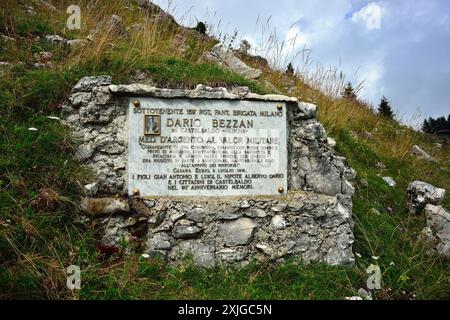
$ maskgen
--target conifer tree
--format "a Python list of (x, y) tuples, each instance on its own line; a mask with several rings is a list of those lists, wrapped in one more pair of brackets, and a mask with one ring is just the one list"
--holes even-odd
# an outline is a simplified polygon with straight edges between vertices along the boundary
[(292, 63), (289, 63), (286, 70), (286, 74), (290, 76), (293, 76), (295, 72), (295, 70)]
[(389, 101), (384, 95), (383, 97), (378, 108), (378, 114), (383, 117), (390, 119), (394, 119), (394, 114)]
[(357, 96), (353, 87), (351, 83), (349, 81), (344, 88), (341, 94), (345, 99), (350, 99), (352, 100), (357, 98)]

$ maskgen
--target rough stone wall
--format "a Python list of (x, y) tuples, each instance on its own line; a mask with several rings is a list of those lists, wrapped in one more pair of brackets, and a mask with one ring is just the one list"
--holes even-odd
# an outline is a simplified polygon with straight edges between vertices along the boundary
[[(354, 189), (351, 182), (355, 177), (355, 172), (345, 164), (345, 159), (336, 155), (328, 144), (324, 127), (316, 120), (316, 109), (315, 105), (298, 102), (296, 98), (274, 95), (259, 95), (249, 92), (248, 88), (240, 87), (230, 90), (199, 85), (195, 90), (171, 89), (160, 89), (141, 84), (123, 85), (112, 85), (110, 76), (83, 78), (74, 88), (68, 102), (63, 108), (63, 119), (81, 143), (76, 156), (94, 171), (95, 181), (85, 187), (86, 197), (83, 202), (82, 209), (104, 228), (102, 243), (107, 246), (117, 246), (124, 240), (141, 242), (144, 253), (162, 256), (172, 262), (177, 262), (182, 255), (191, 254), (198, 265), (207, 266), (235, 262), (244, 264), (253, 259), (267, 259), (278, 260), (290, 256), (298, 256), (306, 262), (325, 262), (333, 265), (353, 263), (352, 245), (353, 241), (351, 212)], [(286, 103), (288, 110), (288, 196), (274, 197), (188, 199), (156, 198), (152, 200), (127, 197), (127, 114), (129, 98), (137, 96), (167, 98), (253, 100), (281, 102)]]

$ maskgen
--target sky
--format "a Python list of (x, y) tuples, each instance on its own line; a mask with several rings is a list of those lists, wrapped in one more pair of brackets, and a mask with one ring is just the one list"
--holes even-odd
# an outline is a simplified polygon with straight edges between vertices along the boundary
[(294, 56), (298, 52), (309, 52), (310, 72), (320, 66), (327, 68), (336, 68), (345, 73), (347, 80), (355, 84), (364, 81), (364, 87), (359, 97), (377, 106), (383, 95), (388, 98), (399, 119), (408, 124), (417, 124), (426, 117), (447, 116), (450, 112), (450, 0), (390, 0), (378, 1), (356, 0), (179, 0), (155, 0), (154, 2), (170, 12), (184, 25), (195, 25), (197, 21), (203, 21), (212, 26), (211, 31), (214, 35), (232, 34), (238, 29), (238, 39), (247, 39), (255, 50), (267, 48), (270, 34), (275, 34), (279, 44), (284, 41), (287, 45), (280, 51), (284, 59), (275, 59), (276, 55), (273, 47), (266, 51), (273, 61), (281, 65), (292, 59), (296, 67), (304, 65), (304, 55)]

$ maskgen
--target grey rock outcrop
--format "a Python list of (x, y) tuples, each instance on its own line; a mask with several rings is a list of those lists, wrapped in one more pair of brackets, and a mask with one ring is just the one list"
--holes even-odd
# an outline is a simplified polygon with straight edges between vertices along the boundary
[(435, 206), (428, 204), (425, 208), (425, 212), (427, 219), (427, 226), (422, 233), (431, 247), (433, 251), (439, 255), (450, 257), (450, 213), (441, 206)]
[(425, 182), (419, 181), (414, 181), (408, 186), (407, 190), (407, 194), (409, 201), (409, 209), (412, 214), (416, 214), (421, 213), (427, 204), (437, 205), (441, 204), (444, 198), (446, 191), (443, 189), (435, 187)]
[(423, 149), (416, 145), (415, 145), (412, 147), (411, 154), (421, 159), (432, 162), (437, 162), (437, 160), (426, 152)]
[(241, 75), (247, 79), (256, 79), (261, 76), (262, 72), (261, 70), (250, 67), (238, 58), (236, 56), (232, 50), (223, 44), (219, 43), (212, 48), (211, 51), (207, 52), (203, 57), (204, 60), (211, 61), (215, 62)]

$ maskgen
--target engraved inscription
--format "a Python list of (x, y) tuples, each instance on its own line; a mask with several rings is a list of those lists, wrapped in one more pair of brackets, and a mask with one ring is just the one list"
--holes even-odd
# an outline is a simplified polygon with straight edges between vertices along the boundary
[(130, 101), (128, 116), (129, 134), (128, 187), (130, 195), (137, 189), (141, 196), (226, 196), (261, 195), (277, 195), (287, 192), (287, 154), (286, 113), (277, 109), (277, 104), (272, 102), (166, 99), (141, 98), (139, 107), (135, 106), (133, 97)]

